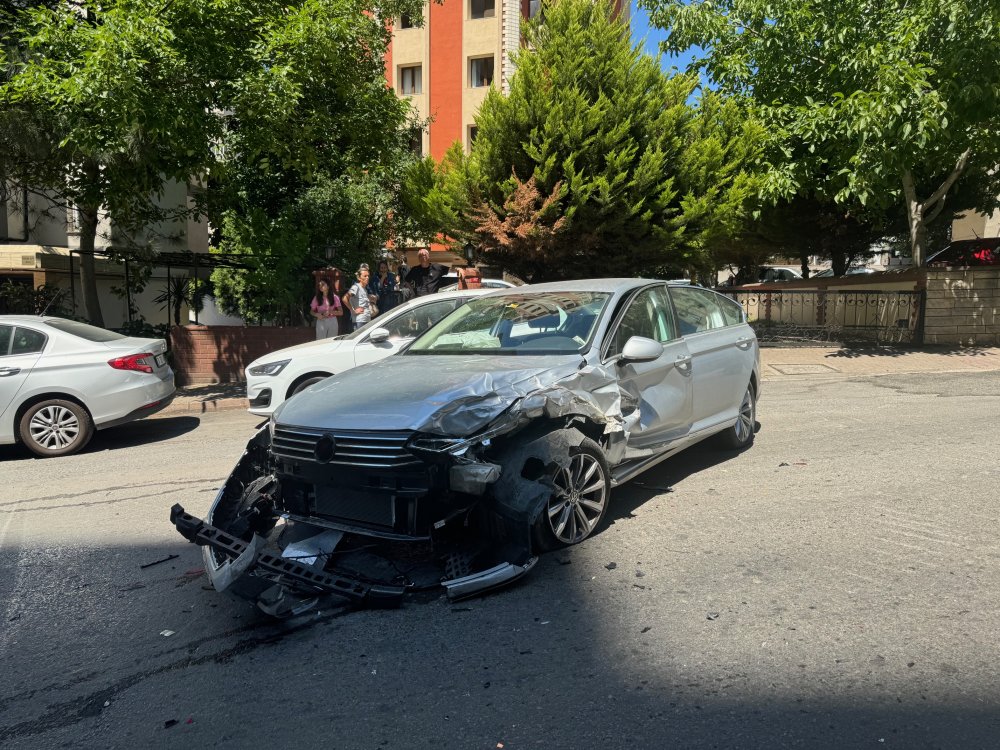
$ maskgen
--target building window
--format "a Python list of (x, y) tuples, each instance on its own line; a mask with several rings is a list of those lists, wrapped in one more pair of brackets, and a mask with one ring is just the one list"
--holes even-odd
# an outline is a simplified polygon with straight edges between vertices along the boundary
[(486, 87), (492, 84), (494, 76), (494, 59), (491, 55), (490, 57), (476, 58), (470, 60), (470, 87)]
[(422, 147), (423, 141), (422, 133), (419, 132), (412, 135), (409, 142), (410, 151), (418, 157), (422, 157), (423, 153)]
[(413, 28), (417, 25), (413, 21), (410, 16), (404, 14), (400, 16), (399, 29), (408, 29)]
[(528, 18), (535, 18), (539, 13), (541, 9), (541, 0), (529, 0), (529, 7)]
[(400, 67), (399, 72), (399, 89), (401, 94), (406, 95), (422, 94), (422, 73), (421, 66), (416, 66)]
[(468, 145), (470, 149), (472, 148), (476, 139), (478, 130), (477, 126), (473, 125), (468, 127)]
[(495, 0), (470, 0), (470, 19), (476, 19), (493, 18), (495, 15)]

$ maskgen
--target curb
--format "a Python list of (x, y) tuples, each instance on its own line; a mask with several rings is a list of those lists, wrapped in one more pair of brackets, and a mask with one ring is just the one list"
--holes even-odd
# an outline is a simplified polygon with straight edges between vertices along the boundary
[(166, 417), (188, 415), (196, 415), (241, 409), (246, 410), (249, 406), (248, 400), (244, 398), (229, 398), (202, 400), (180, 397), (160, 412), (150, 416), (151, 419)]

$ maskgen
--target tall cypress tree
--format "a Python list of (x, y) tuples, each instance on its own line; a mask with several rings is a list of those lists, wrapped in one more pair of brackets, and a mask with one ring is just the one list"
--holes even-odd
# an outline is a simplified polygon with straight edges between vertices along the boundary
[[(688, 101), (698, 82), (690, 76), (666, 77), (654, 60), (631, 45), (628, 26), (617, 18), (608, 0), (558, 0), (544, 7), (543, 21), (529, 23), (508, 97), (494, 89), (487, 97), (477, 118), (478, 133), (472, 156), (477, 166), (481, 200), (471, 229), (477, 233), (487, 260), (534, 281), (574, 277), (652, 274), (661, 269), (697, 266), (707, 228), (723, 209), (731, 216), (738, 213), (749, 192), (747, 179), (736, 159), (745, 160), (753, 148), (732, 148), (732, 141), (746, 142), (746, 131), (718, 134)], [(705, 139), (719, 141), (711, 159), (704, 159)], [(713, 208), (706, 211), (705, 198), (712, 197)]]

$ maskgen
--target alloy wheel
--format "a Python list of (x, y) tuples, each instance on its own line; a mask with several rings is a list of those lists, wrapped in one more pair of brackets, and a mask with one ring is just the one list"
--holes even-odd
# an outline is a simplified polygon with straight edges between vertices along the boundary
[(48, 450), (61, 450), (73, 444), (80, 437), (81, 427), (78, 417), (69, 409), (59, 405), (50, 405), (38, 410), (32, 417), (29, 424), (29, 433), (33, 441), (39, 446)]
[(748, 387), (741, 404), (737, 421), (735, 425), (735, 435), (739, 443), (745, 443), (752, 437), (755, 426), (755, 404), (751, 386)]
[(572, 457), (568, 466), (559, 470), (555, 477), (555, 490), (549, 500), (547, 511), (550, 528), (556, 539), (565, 544), (574, 544), (588, 537), (602, 517), (607, 499), (607, 478), (599, 460), (588, 453), (580, 453)]

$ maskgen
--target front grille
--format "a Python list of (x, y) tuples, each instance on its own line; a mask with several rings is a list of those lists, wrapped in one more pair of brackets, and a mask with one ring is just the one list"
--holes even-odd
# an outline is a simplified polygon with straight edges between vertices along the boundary
[(277, 457), (317, 463), (316, 453), (317, 443), (327, 434), (335, 440), (336, 450), (326, 463), (343, 466), (351, 466), (382, 469), (396, 469), (420, 465), (421, 461), (406, 449), (405, 445), (412, 433), (407, 432), (345, 431), (336, 430), (328, 431), (278, 425), (275, 429), (272, 442), (272, 451)]

